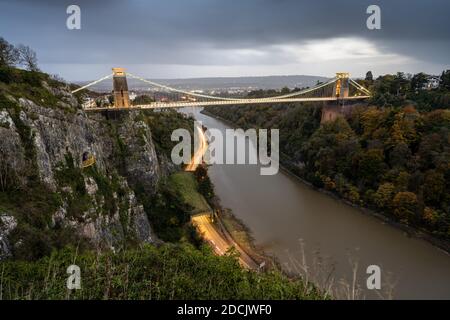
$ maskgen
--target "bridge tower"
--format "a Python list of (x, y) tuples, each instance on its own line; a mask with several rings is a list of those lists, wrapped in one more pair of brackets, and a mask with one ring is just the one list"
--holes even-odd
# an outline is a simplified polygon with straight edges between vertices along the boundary
[(349, 73), (339, 72), (341, 73), (336, 73), (337, 80), (334, 85), (333, 92), (333, 97), (338, 98), (337, 104), (330, 104), (323, 106), (322, 111), (321, 123), (331, 122), (344, 115), (346, 109), (344, 105), (345, 100), (344, 99), (349, 97)]
[(124, 68), (112, 68), (113, 72), (113, 84), (114, 102), (114, 106), (118, 108), (130, 108), (130, 102), (127, 82), (125, 70)]
[(333, 97), (337, 97), (339, 99), (348, 98), (349, 94), (349, 80), (350, 74), (348, 73), (341, 72), (336, 74), (337, 81), (335, 83), (333, 91)]

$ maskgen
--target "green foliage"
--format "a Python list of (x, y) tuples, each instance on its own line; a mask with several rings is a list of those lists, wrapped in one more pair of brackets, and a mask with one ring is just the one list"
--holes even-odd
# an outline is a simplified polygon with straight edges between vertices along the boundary
[(444, 72), (443, 70), (440, 80), (440, 86), (441, 88), (446, 90), (450, 90), (450, 70), (445, 70)]
[(192, 223), (189, 223), (186, 227), (186, 232), (188, 241), (192, 244), (197, 248), (200, 248), (204, 243), (205, 242), (202, 236), (197, 230), (196, 226)]
[(411, 192), (400, 192), (395, 195), (393, 201), (394, 213), (400, 220), (405, 222), (412, 221), (416, 218), (418, 206), (417, 196)]
[(65, 84), (52, 78), (47, 74), (37, 71), (28, 71), (6, 66), (0, 67), (0, 93), (3, 92), (17, 98), (25, 98), (32, 101), (37, 104), (46, 107), (55, 108), (61, 97), (55, 95), (49, 91), (47, 86), (43, 85), (45, 83), (54, 88), (65, 87)]
[(384, 183), (379, 186), (377, 191), (376, 192), (373, 196), (373, 200), (378, 208), (386, 209), (390, 205), (395, 192), (395, 188), (394, 184), (387, 182), (388, 183)]
[(171, 242), (179, 242), (185, 235), (186, 225), (190, 220), (190, 215), (189, 213), (192, 208), (187, 205), (181, 198), (180, 194), (175, 190), (166, 182), (162, 181), (160, 183), (156, 194), (150, 196), (143, 191), (143, 188), (135, 188), (136, 194), (143, 204), (148, 217), (151, 223), (153, 229), (159, 238), (164, 241)]
[(179, 172), (171, 175), (168, 180), (168, 186), (173, 190), (179, 194), (181, 199), (187, 206), (192, 208), (191, 212), (194, 213), (206, 212), (210, 210), (208, 204), (203, 196), (198, 192), (199, 186), (193, 174), (189, 172)]
[(148, 111), (142, 112), (144, 119), (150, 127), (152, 131), (152, 138), (158, 154), (163, 154), (170, 159), (172, 149), (178, 142), (171, 141), (171, 136), (174, 129), (187, 129), (193, 138), (193, 132), (194, 118), (189, 118), (184, 115), (173, 110), (162, 110), (160, 111)]
[(66, 195), (66, 200), (68, 204), (67, 212), (69, 217), (75, 218), (81, 220), (84, 213), (88, 210), (91, 205), (91, 199), (86, 190), (84, 178), (81, 168), (75, 165), (72, 155), (70, 153), (65, 156), (65, 162), (56, 172), (55, 177), (61, 188), (69, 187), (68, 191)]
[(373, 76), (372, 71), (368, 71), (366, 74), (365, 80), (369, 82), (372, 82), (373, 80)]
[[(0, 295), (4, 299), (123, 299), (143, 300), (152, 299), (158, 300), (177, 299), (321, 299), (326, 298), (312, 287), (305, 287), (301, 280), (291, 281), (277, 271), (262, 273), (247, 271), (240, 267), (235, 256), (215, 256), (208, 247), (204, 247), (199, 250), (187, 245), (165, 245), (160, 247), (146, 246), (140, 249), (123, 251), (116, 254), (108, 252), (103, 253), (87, 252), (80, 254), (74, 249), (65, 249), (54, 253), (50, 256), (34, 262), (10, 261), (1, 263)], [(66, 289), (67, 277), (67, 266), (77, 264), (81, 270), (81, 289), (70, 291)]]
[(0, 192), (0, 210), (8, 214), (12, 214), (17, 220), (17, 226), (12, 232), (9, 238), (11, 243), (19, 243), (13, 249), (13, 258), (23, 260), (34, 260), (50, 254), (52, 249), (57, 249), (70, 244), (79, 244), (81, 249), (87, 245), (69, 226), (61, 226), (53, 224), (52, 217), (61, 205), (61, 200), (59, 195), (54, 193), (41, 183), (35, 183), (31, 186), (25, 186), (13, 192)]
[(192, 214), (204, 212), (208, 212), (211, 210), (208, 204), (204, 198), (199, 192), (198, 185), (192, 173), (188, 172), (178, 172), (173, 174), (167, 179), (160, 182), (156, 194), (150, 196), (144, 192), (142, 188), (135, 188), (136, 194), (143, 204), (153, 228), (158, 237), (164, 241), (176, 243), (185, 239), (196, 245), (200, 244), (198, 236), (190, 224), (190, 218)]
[(155, 100), (151, 97), (147, 95), (138, 95), (133, 101), (133, 105), (142, 105), (149, 104), (153, 102), (155, 102)]
[(200, 193), (201, 194), (209, 201), (213, 198), (215, 194), (213, 185), (208, 175), (207, 167), (203, 165), (199, 165), (196, 169), (194, 173), (198, 185), (198, 189)]
[(378, 177), (379, 173), (384, 171), (384, 165), (385, 167), (383, 150), (379, 149), (370, 149), (361, 153), (358, 160), (359, 163), (358, 168), (358, 173), (364, 183), (373, 185), (372, 181), (373, 182), (378, 181)]
[(412, 103), (419, 111), (430, 111), (440, 109), (446, 109), (450, 108), (450, 87), (449, 82), (450, 74), (449, 70), (442, 72), (440, 86), (436, 89), (424, 89), (424, 86), (427, 82), (429, 76), (423, 73), (405, 76), (402, 72), (395, 75), (387, 75), (381, 76), (371, 83), (366, 81), (365, 85), (367, 85), (372, 93), (371, 104), (382, 107), (401, 107)]

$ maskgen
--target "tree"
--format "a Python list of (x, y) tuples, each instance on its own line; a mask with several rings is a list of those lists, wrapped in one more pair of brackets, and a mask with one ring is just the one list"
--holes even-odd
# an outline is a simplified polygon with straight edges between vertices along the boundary
[(425, 174), (424, 182), (423, 187), (424, 185), (424, 197), (425, 203), (439, 206), (442, 195), (445, 190), (445, 186), (446, 182), (444, 175), (440, 172), (435, 170), (428, 170)]
[(12, 66), (14, 65), (19, 61), (20, 57), (19, 51), (11, 44), (7, 42), (4, 38), (0, 37), (0, 67), (3, 66)]
[(37, 63), (37, 57), (35, 51), (33, 50), (28, 46), (23, 45), (19, 45), (17, 48), (19, 55), (19, 61), (24, 67), (30, 71), (39, 71)]
[(151, 96), (147, 95), (139, 95), (133, 100), (133, 104), (136, 105), (149, 104), (155, 101)]
[(414, 75), (411, 80), (411, 87), (413, 91), (419, 90), (423, 88), (423, 86), (427, 83), (427, 79), (428, 77), (425, 73), (421, 72), (419, 73)]
[(397, 73), (394, 78), (394, 84), (393, 82), (395, 93), (398, 97), (400, 95), (404, 95), (409, 91), (410, 83), (410, 82), (404, 72), (398, 72)]
[(384, 183), (379, 186), (379, 187), (374, 196), (373, 202), (380, 208), (383, 209), (389, 206), (391, 202), (393, 195), (394, 195), (395, 187), (392, 183)]
[(407, 144), (405, 143), (397, 143), (396, 145), (395, 143), (389, 154), (389, 163), (391, 167), (403, 167), (407, 165), (411, 159), (412, 153)]
[(384, 154), (382, 149), (369, 149), (369, 150), (361, 152), (360, 156), (359, 165), (359, 174), (363, 181), (368, 184), (375, 184), (379, 177), (385, 169)]
[(282, 94), (286, 94), (290, 93), (290, 89), (288, 87), (284, 87), (282, 88), (280, 93)]
[(114, 103), (114, 95), (109, 95), (107, 98), (110, 105), (113, 105)]
[(398, 192), (395, 196), (393, 200), (394, 213), (398, 218), (407, 222), (415, 219), (418, 207), (418, 202), (416, 194), (409, 192)]
[(440, 80), (440, 87), (445, 89), (450, 90), (450, 70), (445, 70), (447, 71), (443, 71)]
[(373, 76), (372, 71), (368, 71), (366, 74), (365, 80), (371, 82), (373, 81)]
[(437, 211), (429, 207), (425, 207), (424, 210), (422, 217), (422, 218), (428, 225), (433, 226), (435, 225), (439, 218)]
[(214, 196), (214, 192), (213, 185), (209, 177), (207, 172), (207, 168), (203, 165), (199, 165), (196, 169), (194, 173), (195, 176), (198, 183), (198, 190), (205, 198), (209, 200), (213, 198)]

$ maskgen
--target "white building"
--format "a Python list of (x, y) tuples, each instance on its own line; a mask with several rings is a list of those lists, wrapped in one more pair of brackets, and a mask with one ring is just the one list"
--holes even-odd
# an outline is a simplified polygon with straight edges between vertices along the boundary
[(428, 90), (436, 89), (439, 87), (440, 81), (440, 77), (436, 76), (429, 76), (426, 83), (424, 84), (423, 89)]
[(130, 100), (133, 101), (136, 99), (137, 95), (135, 92), (131, 92), (129, 95)]

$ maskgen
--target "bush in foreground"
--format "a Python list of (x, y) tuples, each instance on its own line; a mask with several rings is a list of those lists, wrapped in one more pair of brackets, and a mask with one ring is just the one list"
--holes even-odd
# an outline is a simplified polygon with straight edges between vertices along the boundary
[[(323, 298), (314, 287), (305, 287), (300, 280), (290, 280), (278, 272), (259, 273), (242, 269), (233, 255), (217, 257), (206, 246), (199, 250), (189, 245), (165, 245), (158, 248), (148, 245), (138, 249), (125, 251), (115, 254), (111, 252), (97, 253), (91, 251), (78, 255), (75, 249), (69, 248), (55, 252), (50, 256), (34, 262), (16, 261), (7, 261), (0, 264), (0, 298), (5, 299), (318, 299)], [(66, 272), (68, 265), (77, 264), (81, 270), (81, 289), (69, 291), (66, 286), (68, 276)]]

